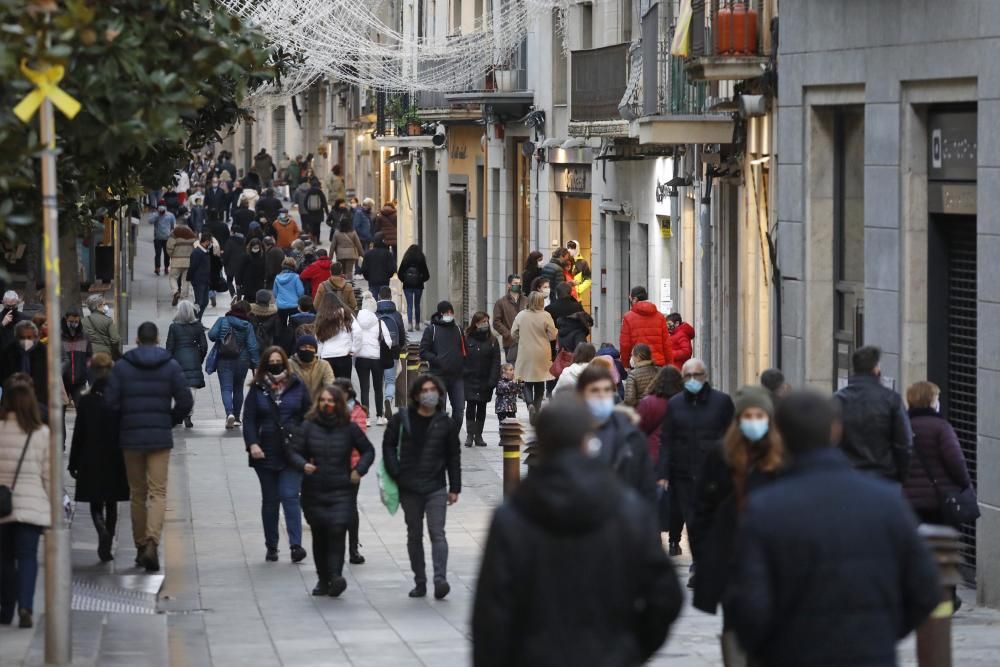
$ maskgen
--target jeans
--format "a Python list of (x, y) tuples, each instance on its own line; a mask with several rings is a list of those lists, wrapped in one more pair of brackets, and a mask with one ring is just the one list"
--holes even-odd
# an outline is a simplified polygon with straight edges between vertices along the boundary
[(353, 365), (351, 356), (343, 356), (341, 357), (334, 357), (325, 359), (330, 365), (336, 378), (345, 378), (351, 381), (352, 377), (352, 371)]
[(123, 453), (127, 478), (130, 489), (131, 515), (134, 543), (139, 549), (150, 540), (158, 545), (161, 540), (165, 511), (169, 464), (171, 449), (124, 449)]
[(377, 301), (379, 299), (378, 295), (381, 290), (381, 288), (387, 286), (387, 284), (369, 283), (369, 291), (374, 299)]
[(166, 249), (167, 239), (162, 240), (154, 240), (154, 268), (158, 271), (161, 265), (161, 254), (162, 256), (162, 264), (165, 272), (169, 270), (170, 259)]
[(412, 326), (415, 321), (418, 327), (421, 321), (420, 314), (420, 303), (422, 296), (423, 288), (404, 288), (404, 293), (407, 305), (407, 314), (408, 324)]
[(466, 429), (468, 437), (481, 438), (486, 419), (487, 409), (487, 401), (466, 400), (466, 418), (467, 422)]
[(301, 487), (302, 473), (290, 468), (276, 470), (254, 467), (258, 476), (262, 493), (261, 514), (265, 537), (266, 548), (277, 548), (279, 537), (279, 506), (283, 509), (288, 537), (289, 545), (302, 545), (302, 522), (299, 496)]
[(33, 600), (38, 570), (37, 552), (42, 528), (32, 524), (13, 522), (0, 525), (0, 622), (11, 623), (16, 606), (29, 612), (33, 610)]
[(243, 405), (244, 397), (244, 385), (249, 366), (247, 361), (238, 358), (236, 359), (219, 359), (217, 369), (218, 373), (222, 399), (227, 416), (232, 415), (239, 419)]
[(355, 361), (355, 367), (358, 375), (360, 388), (359, 397), (361, 403), (368, 411), (370, 391), (369, 379), (374, 387), (375, 397), (375, 410), (378, 417), (383, 416), (382, 385), (381, 361), (377, 359), (370, 359), (358, 357)]
[(536, 410), (540, 408), (545, 392), (545, 382), (524, 382), (523, 387), (524, 402), (529, 406), (534, 405)]
[(327, 582), (334, 578), (342, 576), (345, 557), (345, 543), (346, 527), (342, 525), (336, 526), (316, 525), (311, 527), (312, 533), (312, 544), (313, 556), (319, 581)]
[(448, 546), (445, 533), (445, 528), (447, 505), (447, 488), (442, 488), (437, 491), (425, 495), (400, 490), (400, 502), (403, 509), (407, 532), (407, 548), (415, 583), (421, 585), (427, 582), (423, 541), (423, 522), (426, 514), (427, 527), (430, 538), (435, 583), (446, 581)]
[(193, 288), (195, 303), (198, 307), (197, 320), (198, 318), (199, 323), (202, 319), (209, 302), (209, 285), (193, 285)]
[(396, 369), (396, 362), (392, 366), (383, 370), (383, 390), (386, 399), (393, 400), (395, 399)]
[(463, 423), (463, 411), (465, 403), (464, 379), (461, 377), (453, 379), (445, 379), (444, 381), (451, 409), (451, 418), (456, 427), (456, 431), (460, 431)]

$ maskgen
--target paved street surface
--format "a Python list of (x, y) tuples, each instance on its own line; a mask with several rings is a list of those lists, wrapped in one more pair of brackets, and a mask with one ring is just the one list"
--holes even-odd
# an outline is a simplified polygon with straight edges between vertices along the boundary
[[(402, 513), (390, 517), (380, 503), (375, 475), (365, 478), (360, 494), (361, 540), (367, 564), (347, 567), (348, 589), (340, 599), (310, 597), (316, 577), (311, 555), (303, 564), (292, 565), (283, 533), (280, 563), (265, 563), (257, 479), (248, 466), (239, 432), (226, 432), (216, 378), (212, 375), (208, 388), (197, 391), (193, 430), (177, 429), (170, 473), (167, 521), (163, 546), (164, 572), (153, 577), (134, 569), (127, 506), (123, 503), (116, 562), (107, 566), (96, 563), (96, 539), (86, 507), (80, 507), (73, 526), (75, 593), (73, 621), (75, 665), (272, 665), (447, 666), (470, 664), (469, 616), (479, 560), (492, 510), (500, 498), (501, 455), (498, 447), (463, 449), (463, 494), (448, 514), (449, 574), (452, 592), (446, 601), (412, 600), (405, 595), (411, 586)], [(691, 667), (721, 664), (717, 638), (721, 621), (686, 607), (667, 644), (652, 664)], [(995, 665), (1000, 642), (1000, 613), (973, 607), (971, 590), (963, 593), (966, 605), (955, 619), (955, 665)], [(161, 341), (172, 314), (168, 280), (152, 274), (150, 231), (144, 224), (136, 268), (130, 324), (133, 333), (140, 322), (151, 318), (161, 327)], [(35, 616), (41, 621), (33, 632), (0, 627), (0, 665), (41, 664), (44, 645), (44, 584), (40, 574)], [(900, 648), (901, 663), (915, 664), (912, 638)], [(220, 296), (219, 307), (208, 310), (207, 325), (226, 310), (229, 298)], [(492, 414), (484, 437), (497, 443), (497, 421)], [(368, 435), (379, 452), (383, 428), (373, 426)], [(677, 564), (679, 574), (687, 572), (687, 545)], [(311, 546), (307, 527), (303, 546)]]

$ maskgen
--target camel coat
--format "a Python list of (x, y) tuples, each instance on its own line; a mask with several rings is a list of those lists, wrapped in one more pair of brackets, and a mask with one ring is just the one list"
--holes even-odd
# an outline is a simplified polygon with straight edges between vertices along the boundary
[(526, 309), (517, 314), (511, 328), (511, 335), (514, 341), (518, 343), (518, 352), (515, 364), (515, 376), (517, 380), (528, 382), (541, 382), (554, 379), (549, 371), (552, 361), (552, 343), (557, 337), (557, 330), (549, 312)]

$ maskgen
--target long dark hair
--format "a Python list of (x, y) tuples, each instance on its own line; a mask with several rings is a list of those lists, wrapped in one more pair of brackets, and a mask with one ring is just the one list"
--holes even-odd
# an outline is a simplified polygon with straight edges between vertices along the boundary
[(418, 408), (420, 404), (420, 395), (422, 387), (426, 382), (432, 382), (438, 391), (440, 400), (437, 409), (439, 411), (443, 410), (443, 401), (446, 396), (446, 389), (441, 379), (434, 375), (429, 373), (422, 373), (416, 377), (409, 389), (408, 396), (411, 407)]
[(350, 328), (351, 322), (348, 312), (339, 298), (331, 292), (327, 292), (321, 300), (314, 323), (316, 336), (319, 341), (326, 341), (343, 331)]
[(288, 355), (282, 347), (276, 345), (272, 345), (264, 350), (260, 357), (260, 362), (254, 376), (254, 381), (258, 383), (267, 383), (267, 377), (268, 373), (267, 368), (271, 355), (276, 353), (279, 354), (285, 367), (285, 371), (289, 373)]
[(668, 365), (660, 369), (655, 377), (648, 393), (658, 397), (668, 399), (680, 392), (683, 388), (683, 380), (680, 371), (674, 366)]
[(527, 257), (522, 271), (528, 272), (537, 271), (538, 269), (538, 262), (544, 258), (544, 255), (539, 251), (531, 251)]
[(400, 265), (426, 263), (426, 259), (419, 245), (413, 244), (408, 247), (403, 256)]
[(2, 401), (0, 401), (0, 417), (6, 420), (12, 413), (23, 433), (32, 433), (43, 425), (34, 388), (34, 382), (28, 374), (19, 372), (14, 374), (4, 383)]
[(466, 331), (466, 336), (472, 336), (478, 332), (477, 326), (479, 322), (489, 319), (489, 315), (483, 311), (478, 311), (473, 314)]
[(338, 426), (343, 426), (350, 423), (350, 415), (346, 406), (347, 398), (344, 391), (335, 385), (326, 385), (318, 392), (310, 410), (305, 417), (307, 420), (314, 421), (318, 418), (326, 415), (319, 410), (319, 401), (324, 394), (329, 394), (334, 402), (334, 411), (333, 415), (334, 421)]

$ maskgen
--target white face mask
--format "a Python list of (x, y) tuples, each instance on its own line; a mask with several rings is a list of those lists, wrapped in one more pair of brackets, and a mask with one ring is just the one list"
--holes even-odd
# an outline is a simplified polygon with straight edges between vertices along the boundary
[(32, 339), (21, 339), (19, 342), (24, 351), (30, 351), (34, 346), (36, 342)]
[(932, 403), (930, 407), (936, 412), (940, 412), (941, 409), (940, 400), (939, 398)]
[(541, 294), (546, 298), (550, 297), (550, 292), (551, 292), (550, 288), (546, 287), (541, 290)]
[(451, 323), (455, 320), (453, 315), (443, 315), (442, 318), (442, 322), (447, 323)]
[(105, 315), (110, 316), (111, 310), (110, 306), (106, 304), (101, 307), (101, 310)]

